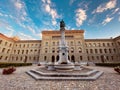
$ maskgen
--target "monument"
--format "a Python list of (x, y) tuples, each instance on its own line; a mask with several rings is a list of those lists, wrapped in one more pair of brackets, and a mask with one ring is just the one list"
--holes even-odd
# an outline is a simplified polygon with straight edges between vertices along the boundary
[(72, 63), (72, 62), (68, 60), (68, 48), (69, 48), (66, 43), (65, 38), (65, 24), (63, 20), (61, 20), (60, 23), (60, 31), (61, 35), (60, 44), (58, 47), (59, 47), (59, 57), (60, 57), (58, 61), (54, 63), (46, 63), (45, 66), (40, 67), (37, 69), (33, 69), (29, 71), (27, 71), (27, 74), (31, 75), (34, 79), (39, 80), (95, 80), (104, 73), (101, 71), (96, 70), (87, 68), (87, 67), (79, 65), (81, 64), (79, 63)]
[(61, 21), (60, 22), (60, 28), (61, 38), (59, 48), (59, 57), (60, 57), (58, 61), (58, 62), (55, 63), (55, 69), (58, 70), (70, 70), (70, 71), (74, 69), (74, 64), (68, 60), (68, 48), (67, 44), (65, 40), (65, 24), (63, 20)]

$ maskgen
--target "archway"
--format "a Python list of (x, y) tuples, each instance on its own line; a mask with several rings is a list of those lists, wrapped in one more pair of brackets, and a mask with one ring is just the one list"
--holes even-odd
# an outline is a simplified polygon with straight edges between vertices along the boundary
[(52, 58), (52, 62), (55, 62), (55, 56), (53, 54)]
[(56, 60), (57, 62), (59, 59), (59, 55), (57, 55)]
[(71, 61), (74, 62), (75, 62), (75, 58), (73, 54), (71, 57)]

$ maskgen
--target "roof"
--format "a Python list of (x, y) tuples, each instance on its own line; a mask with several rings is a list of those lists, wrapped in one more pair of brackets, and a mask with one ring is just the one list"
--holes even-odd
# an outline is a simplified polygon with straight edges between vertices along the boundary
[(5, 34), (0, 33), (0, 37), (7, 40), (11, 41), (15, 41), (15, 40), (11, 38), (4, 35)]

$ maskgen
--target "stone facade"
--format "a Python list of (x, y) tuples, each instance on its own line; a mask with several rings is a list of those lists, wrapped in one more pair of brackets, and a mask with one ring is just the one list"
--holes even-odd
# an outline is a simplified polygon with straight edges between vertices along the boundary
[[(42, 31), (42, 40), (19, 40), (19, 39), (15, 37), (13, 38), (9, 38), (2, 34), (0, 34), (0, 62), (11, 62), (22, 63), (26, 63), (47, 62), (55, 62), (59, 60), (59, 49), (58, 49), (60, 38), (60, 31)], [(108, 62), (120, 62), (120, 36), (116, 37), (117, 38), (105, 39), (84, 39), (84, 30), (66, 30), (65, 33), (65, 37), (67, 44), (69, 47), (69, 55), (68, 57), (70, 61), (75, 62), (103, 62), (101, 63)]]

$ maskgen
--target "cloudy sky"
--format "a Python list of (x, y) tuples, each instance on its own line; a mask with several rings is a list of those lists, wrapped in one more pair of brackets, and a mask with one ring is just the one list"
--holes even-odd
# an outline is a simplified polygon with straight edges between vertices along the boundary
[(0, 0), (0, 33), (2, 33), (8, 36), (18, 36), (22, 39), (41, 39), (41, 31), (48, 30), (59, 30), (59, 23), (62, 18), (65, 21), (67, 30), (78, 30), (82, 29), (85, 30), (85, 38), (106, 38), (115, 37), (120, 35), (120, 0)]

